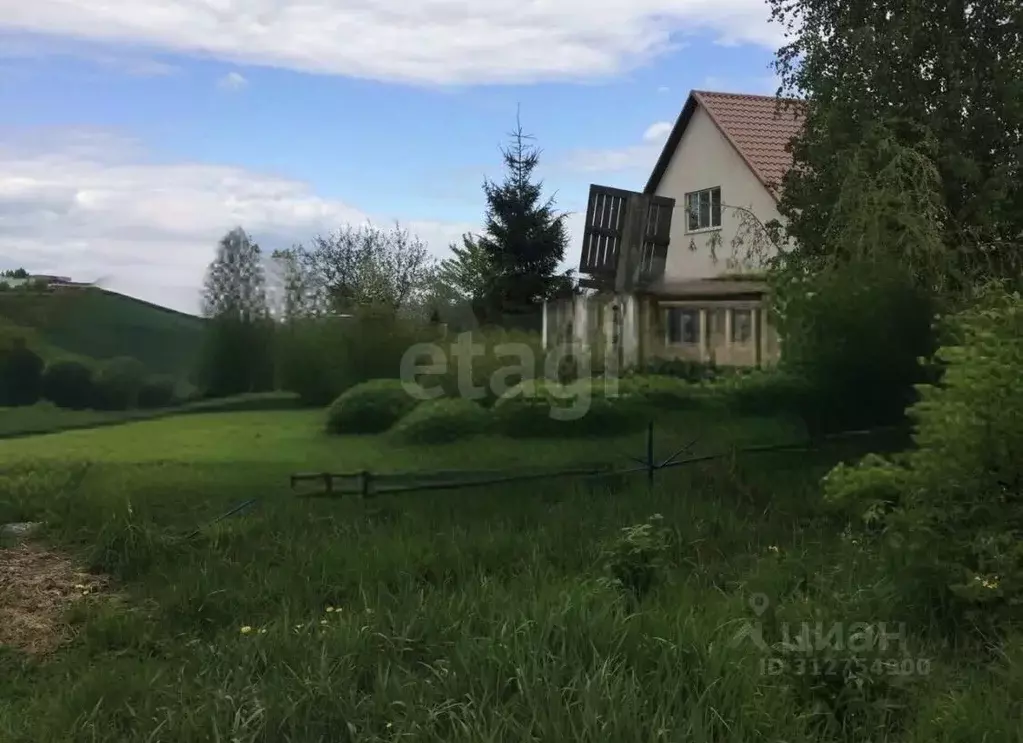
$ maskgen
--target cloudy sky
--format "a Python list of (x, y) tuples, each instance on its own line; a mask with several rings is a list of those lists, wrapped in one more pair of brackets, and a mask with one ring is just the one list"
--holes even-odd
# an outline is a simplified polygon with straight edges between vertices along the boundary
[(349, 223), (400, 221), (427, 241), (439, 257), (462, 231), (478, 229), (484, 205), (480, 188), (483, 177), (501, 178), (500, 148), (520, 108), (523, 126), (543, 149), (542, 177), (562, 208), (573, 213), (569, 263), (576, 263), (582, 210), (590, 182), (640, 189), (690, 88), (773, 94), (776, 83), (769, 66), (782, 31), (771, 23), (763, 0), (118, 0), (0, 0), (0, 267), (67, 275), (186, 311), (196, 311), (203, 273), (221, 234), (241, 224), (269, 251)]

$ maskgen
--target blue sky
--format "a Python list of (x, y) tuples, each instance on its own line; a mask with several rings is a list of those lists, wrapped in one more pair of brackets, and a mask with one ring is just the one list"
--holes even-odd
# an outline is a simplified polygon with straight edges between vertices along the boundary
[[(478, 228), (484, 206), (480, 185), (484, 177), (500, 178), (500, 148), (520, 108), (523, 125), (543, 150), (541, 176), (564, 210), (581, 210), (590, 182), (640, 189), (690, 88), (771, 94), (777, 85), (769, 66), (781, 37), (762, 0), (480, 0), (476, 1), (318, 0), (0, 0), (0, 265), (70, 275), (187, 311), (195, 311), (201, 278), (220, 234), (240, 223), (269, 251), (349, 223), (400, 221), (427, 241), (438, 258), (461, 232)], [(568, 264), (577, 261), (580, 214), (574, 214)]]

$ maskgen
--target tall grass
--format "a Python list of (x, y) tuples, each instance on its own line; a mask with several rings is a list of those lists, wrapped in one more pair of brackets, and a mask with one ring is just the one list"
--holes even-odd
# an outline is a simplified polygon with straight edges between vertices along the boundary
[[(766, 455), (662, 473), (650, 492), (642, 481), (555, 483), (359, 500), (295, 500), (281, 488), (288, 467), (277, 464), (95, 464), (88, 468), (13, 469), (22, 516), (47, 519), (50, 538), (115, 578), (123, 597), (81, 603), (70, 618), (79, 633), (72, 645), (45, 662), (0, 654), (0, 739), (11, 742), (48, 740), (431, 741), (613, 740), (618, 741), (1017, 741), (1017, 700), (1023, 697), (1017, 646), (1006, 646), (1004, 658), (984, 667), (939, 646), (919, 620), (909, 623), (911, 652), (934, 661), (929, 674), (899, 680), (875, 675), (859, 686), (788, 667), (782, 674), (762, 673), (763, 650), (736, 637), (746, 622), (761, 621), (769, 638), (785, 619), (824, 617), (834, 622), (903, 620), (891, 598), (890, 571), (865, 543), (842, 538), (840, 525), (818, 509), (818, 479), (835, 460), (859, 453), (851, 445), (822, 455)], [(636, 603), (609, 579), (606, 549), (656, 513), (667, 534), (651, 589)], [(260, 495), (258, 509), (183, 538), (228, 505)], [(771, 607), (759, 618), (750, 608), (751, 595), (768, 595)], [(463, 443), (466, 460), (476, 453)]]

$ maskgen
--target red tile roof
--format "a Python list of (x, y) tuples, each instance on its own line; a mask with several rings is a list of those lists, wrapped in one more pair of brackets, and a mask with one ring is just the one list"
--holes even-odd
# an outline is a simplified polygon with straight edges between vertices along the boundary
[(792, 164), (792, 154), (786, 150), (788, 143), (801, 129), (803, 122), (801, 101), (768, 96), (692, 91), (668, 139), (648, 182), (645, 192), (651, 193), (655, 191), (677, 147), (697, 105), (702, 106), (719, 129), (769, 191), (777, 198), (782, 178)]

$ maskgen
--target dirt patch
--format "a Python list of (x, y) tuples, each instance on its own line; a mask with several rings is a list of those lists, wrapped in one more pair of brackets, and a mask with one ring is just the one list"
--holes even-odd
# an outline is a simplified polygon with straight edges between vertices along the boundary
[(63, 613), (74, 603), (92, 597), (107, 587), (107, 581), (102, 577), (84, 572), (65, 555), (39, 545), (25, 543), (0, 550), (0, 646), (11, 646), (26, 652), (37, 654), (51, 651), (70, 637), (70, 630), (62, 620)]

